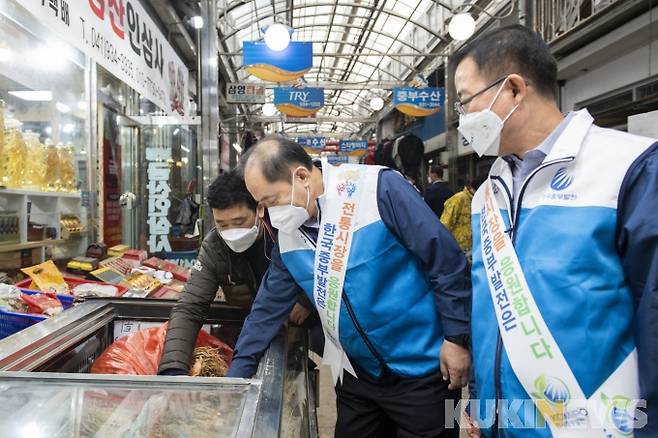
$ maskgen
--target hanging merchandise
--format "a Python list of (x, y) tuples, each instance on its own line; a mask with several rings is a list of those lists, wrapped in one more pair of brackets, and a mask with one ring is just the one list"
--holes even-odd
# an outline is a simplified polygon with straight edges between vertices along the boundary
[(274, 103), (280, 112), (293, 117), (307, 117), (313, 115), (324, 106), (324, 88), (314, 88), (306, 87), (302, 88), (288, 87), (274, 88)]
[(398, 87), (393, 89), (394, 97), (394, 105), (398, 111), (411, 116), (418, 117), (425, 117), (436, 113), (440, 111), (444, 104), (444, 96), (445, 92), (443, 87), (427, 87), (423, 88), (405, 87)]
[(265, 81), (278, 82), (289, 82), (304, 76), (312, 68), (313, 50), (313, 44), (310, 42), (299, 42), (291, 41), (286, 49), (279, 51), (275, 51), (269, 48), (265, 42), (257, 41), (243, 41), (243, 63), (247, 72)]

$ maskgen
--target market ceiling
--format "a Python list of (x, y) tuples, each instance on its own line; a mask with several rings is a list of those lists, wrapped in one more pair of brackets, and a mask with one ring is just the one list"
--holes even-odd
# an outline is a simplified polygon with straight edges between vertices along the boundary
[[(449, 44), (448, 23), (454, 11), (473, 3), (479, 10), (500, 2), (490, 1), (466, 2), (462, 1), (402, 0), (323, 1), (319, 0), (218, 0), (218, 33), (230, 50), (219, 57), (229, 71), (235, 71), (239, 82), (263, 83), (248, 74), (242, 66), (241, 41), (255, 41), (263, 38), (263, 29), (275, 22), (285, 23), (294, 29), (293, 41), (308, 41), (314, 43), (313, 67), (303, 78), (310, 85), (326, 85), (325, 107), (316, 114), (321, 121), (314, 124), (286, 125), (286, 132), (306, 132), (315, 130), (345, 134), (356, 132), (370, 123), (355, 123), (349, 119), (369, 119), (376, 113), (370, 106), (371, 99), (376, 96), (387, 98), (391, 84), (404, 85), (419, 72), (417, 66), (425, 59), (437, 55), (427, 53), (439, 43)], [(261, 115), (260, 105), (248, 107), (248, 113), (253, 116)]]

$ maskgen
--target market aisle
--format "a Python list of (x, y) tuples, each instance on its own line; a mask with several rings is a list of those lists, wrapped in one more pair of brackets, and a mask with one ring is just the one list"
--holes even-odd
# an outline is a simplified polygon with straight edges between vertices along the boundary
[(319, 438), (333, 438), (336, 420), (335, 397), (335, 393), (332, 381), (331, 380), (331, 372), (329, 366), (323, 365), (320, 369), (320, 406), (318, 410), (318, 418)]

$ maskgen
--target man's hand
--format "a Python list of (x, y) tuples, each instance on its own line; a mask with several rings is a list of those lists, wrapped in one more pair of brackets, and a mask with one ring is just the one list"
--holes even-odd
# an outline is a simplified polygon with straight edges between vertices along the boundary
[(449, 341), (445, 340), (440, 352), (440, 368), (443, 379), (450, 382), (447, 389), (455, 390), (466, 386), (469, 380), (469, 374), (471, 363), (471, 358), (470, 353), (467, 349)]
[(294, 323), (301, 326), (308, 317), (310, 315), (310, 311), (300, 304), (296, 303), (293, 308), (289, 316), (289, 320)]

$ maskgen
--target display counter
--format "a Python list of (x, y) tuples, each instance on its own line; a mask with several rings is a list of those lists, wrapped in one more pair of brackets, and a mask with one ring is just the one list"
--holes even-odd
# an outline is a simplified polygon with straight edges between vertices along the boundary
[[(135, 330), (163, 323), (168, 319), (173, 303), (169, 301), (134, 299), (104, 300), (90, 300), (60, 315), (0, 341), (0, 404), (14, 414), (0, 420), (0, 431), (12, 431), (9, 436), (52, 437), (114, 436), (155, 437), (178, 437), (183, 436), (206, 437), (316, 437), (315, 396), (307, 358), (308, 342), (305, 331), (295, 328), (283, 329), (273, 341), (260, 362), (256, 375), (250, 379), (212, 378), (161, 376), (129, 376), (88, 374), (91, 364), (114, 340)], [(245, 310), (213, 303), (206, 323), (213, 328), (224, 325), (241, 325), (247, 314)]]

